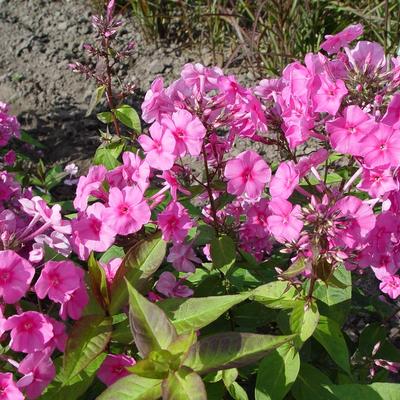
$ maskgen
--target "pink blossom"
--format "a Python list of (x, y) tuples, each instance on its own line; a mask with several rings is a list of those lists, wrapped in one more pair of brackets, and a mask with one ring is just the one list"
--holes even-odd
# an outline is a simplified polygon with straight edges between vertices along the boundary
[(339, 117), (332, 121), (326, 123), (326, 127), (327, 131), (330, 135), (330, 141), (333, 148), (337, 151), (342, 153), (354, 155), (356, 156), (361, 154), (362, 143), (364, 138), (372, 131), (375, 126), (375, 122), (368, 114), (363, 112), (358, 106), (352, 105), (353, 106), (346, 107), (343, 112), (343, 117)]
[(71, 245), (68, 238), (60, 232), (53, 231), (49, 236), (42, 234), (36, 235), (34, 239), (35, 243), (32, 244), (32, 250), (29, 254), (29, 259), (32, 263), (36, 263), (41, 261), (45, 255), (45, 250), (46, 246), (54, 250), (58, 253), (65, 257), (69, 256), (71, 252)]
[(39, 298), (42, 299), (47, 296), (52, 300), (59, 303), (65, 303), (73, 292), (80, 287), (80, 274), (77, 272), (78, 268), (70, 261), (48, 261), (45, 265), (38, 280), (35, 285), (35, 290)]
[(11, 330), (11, 337), (10, 346), (12, 350), (21, 352), (30, 353), (43, 350), (54, 336), (53, 331), (53, 327), (52, 325), (43, 314), (35, 311), (28, 311), (21, 314), (12, 316), (8, 318), (4, 325), (4, 330)]
[(201, 261), (195, 254), (191, 244), (175, 243), (171, 249), (170, 248), (169, 254), (166, 261), (173, 263), (172, 264), (177, 271), (184, 272), (195, 272), (195, 268), (196, 268), (194, 263), (201, 264)]
[(274, 198), (286, 199), (290, 197), (296, 187), (299, 183), (299, 174), (297, 170), (296, 166), (293, 161), (288, 161), (280, 164), (271, 181), (270, 186), (270, 195)]
[(115, 258), (111, 260), (110, 259), (107, 263), (99, 262), (99, 263), (103, 269), (104, 269), (107, 281), (110, 285), (112, 283), (116, 274), (122, 263), (122, 258)]
[(230, 194), (240, 195), (244, 194), (253, 199), (259, 197), (263, 191), (265, 186), (269, 181), (271, 177), (271, 171), (266, 162), (255, 152), (251, 150), (248, 150), (241, 153), (233, 159), (228, 161), (223, 174), (228, 181), (227, 190)]
[(14, 164), (16, 160), (16, 155), (15, 151), (11, 150), (9, 150), (4, 156), (4, 163), (9, 166), (15, 165)]
[(391, 166), (395, 167), (400, 164), (400, 132), (387, 125), (381, 123), (363, 140), (362, 147), (362, 154), (366, 165), (371, 168), (380, 167), (387, 167)]
[(189, 229), (193, 227), (193, 223), (189, 216), (187, 210), (178, 202), (171, 202), (158, 216), (158, 223), (160, 228), (162, 232), (162, 236), (165, 241), (173, 240), (175, 242), (179, 243), (183, 242), (188, 233)]
[(393, 178), (392, 173), (390, 169), (381, 168), (377, 168), (373, 169), (363, 168), (362, 177), (361, 182), (356, 186), (361, 190), (366, 191), (374, 198), (382, 196), (391, 191), (400, 189)]
[(19, 382), (19, 386), (24, 388), (24, 390), (28, 398), (33, 400), (39, 398), (44, 390), (54, 378), (56, 374), (56, 369), (47, 351), (44, 352), (35, 352), (26, 356), (19, 365), (18, 372), (25, 375)]
[(8, 106), (4, 103), (0, 101), (0, 147), (6, 146), (12, 136), (19, 137), (20, 135), (20, 126), (16, 117), (9, 114), (9, 110)]
[(73, 204), (76, 209), (80, 211), (84, 211), (87, 207), (88, 201), (89, 196), (91, 195), (96, 197), (100, 197), (104, 195), (104, 191), (102, 189), (102, 185), (106, 175), (107, 170), (104, 166), (100, 165), (101, 166), (94, 166), (90, 167), (89, 171), (87, 176), (80, 176), (76, 191), (76, 196)]
[(146, 93), (144, 101), (141, 106), (142, 112), (142, 117), (145, 122), (150, 123), (156, 120), (159, 121), (163, 113), (171, 113), (174, 111), (174, 107), (172, 103), (170, 98), (166, 95), (162, 78), (158, 78), (153, 81), (150, 88)]
[(28, 261), (20, 256), (12, 250), (0, 251), (0, 298), (2, 297), (5, 303), (12, 304), (20, 300), (24, 296), (28, 289), (34, 275), (34, 269)]
[(248, 90), (244, 88), (238, 83), (233, 75), (227, 76), (219, 76), (217, 83), (218, 87), (221, 93), (221, 99), (229, 104), (234, 104), (237, 98), (241, 99), (241, 98), (245, 99), (249, 92)]
[(340, 32), (334, 35), (325, 35), (325, 41), (321, 44), (321, 48), (326, 51), (330, 54), (337, 53), (341, 47), (345, 47), (352, 41), (363, 34), (363, 26), (360, 24), (356, 24), (354, 25), (350, 25)]
[(23, 400), (24, 396), (23, 395), (14, 382), (12, 373), (1, 373), (0, 371), (0, 400)]
[(312, 167), (316, 167), (322, 163), (325, 162), (329, 155), (328, 151), (324, 149), (320, 149), (307, 156), (301, 157), (298, 162), (297, 165), (297, 170), (299, 173), (299, 178), (302, 178), (309, 173)]
[(387, 294), (390, 298), (395, 299), (397, 299), (400, 295), (400, 276), (396, 275), (387, 275), (383, 277), (382, 276), (381, 281), (379, 287), (382, 292)]
[(122, 354), (116, 355), (108, 354), (106, 358), (99, 369), (97, 373), (98, 378), (106, 385), (109, 386), (111, 385), (120, 379), (130, 374), (125, 367), (133, 366), (136, 362), (133, 358)]
[(85, 285), (84, 287), (84, 282), (81, 281), (81, 286), (70, 294), (67, 301), (61, 304), (59, 315), (65, 321), (68, 317), (75, 320), (79, 320), (82, 316), (83, 311), (87, 304), (88, 304), (89, 300), (88, 294)]
[(138, 139), (139, 142), (146, 154), (146, 160), (151, 167), (162, 171), (171, 169), (175, 161), (176, 157), (173, 153), (176, 145), (175, 139), (171, 132), (164, 132), (162, 127), (158, 122), (154, 122), (150, 128), (150, 137), (147, 135), (140, 135)]
[(395, 128), (399, 128), (400, 126), (400, 94), (394, 94), (387, 108), (386, 112), (383, 117), (382, 116), (381, 122), (387, 125), (392, 126)]
[(50, 352), (52, 352), (56, 347), (59, 351), (64, 352), (65, 350), (66, 344), (68, 337), (64, 323), (58, 321), (50, 317), (47, 317), (48, 321), (52, 324), (53, 328), (53, 335), (54, 335), (52, 339), (49, 343), (47, 347), (48, 347)]
[(193, 295), (193, 290), (182, 284), (181, 283), (181, 279), (177, 281), (174, 275), (170, 272), (163, 272), (160, 276), (156, 286), (157, 291), (167, 297), (189, 297)]
[(283, 243), (286, 241), (296, 241), (299, 237), (301, 231), (303, 227), (303, 222), (300, 220), (301, 214), (300, 206), (297, 205), (293, 207), (289, 201), (282, 199), (270, 200), (269, 206), (271, 214), (267, 219), (268, 225), (271, 232), (277, 241)]
[(91, 251), (101, 252), (106, 250), (113, 244), (116, 233), (110, 225), (105, 222), (104, 218), (104, 214), (106, 207), (101, 203), (97, 202), (87, 208), (86, 213), (79, 213), (77, 218), (72, 221), (72, 236), (71, 241), (75, 252), (79, 255), (80, 259), (85, 260), (89, 257)]
[(121, 190), (116, 187), (110, 188), (109, 199), (109, 207), (106, 208), (103, 213), (104, 222), (110, 226), (112, 226), (115, 232), (122, 235), (127, 235), (136, 232), (141, 229), (143, 225), (147, 223), (150, 219), (151, 212), (149, 207), (143, 197), (143, 195), (139, 187), (135, 186), (136, 187), (125, 187)]
[(169, 133), (173, 135), (176, 141), (174, 153), (177, 156), (184, 156), (188, 151), (191, 155), (195, 156), (199, 155), (201, 151), (204, 137), (206, 133), (206, 129), (198, 118), (185, 110), (181, 109), (173, 113), (171, 117), (164, 116), (161, 121), (161, 123), (165, 128), (165, 133)]
[(212, 68), (208, 68), (199, 63), (194, 64), (185, 64), (181, 73), (182, 78), (187, 86), (195, 88), (195, 93), (203, 94), (203, 93), (213, 89), (217, 88), (218, 78), (223, 75), (222, 71), (216, 67)]
[(316, 112), (326, 112), (335, 116), (341, 104), (343, 98), (348, 92), (344, 82), (339, 79), (335, 81), (330, 80), (329, 78), (323, 75), (318, 75), (315, 79), (314, 84), (315, 88), (315, 92), (312, 97)]
[(354, 49), (351, 50), (347, 48), (345, 50), (348, 57), (350, 63), (356, 71), (366, 74), (376, 73), (376, 72), (384, 67), (386, 63), (386, 61), (383, 47), (379, 44), (374, 42), (363, 41), (359, 41)]
[(173, 169), (170, 171), (164, 171), (160, 177), (166, 181), (162, 184), (167, 188), (171, 191), (170, 192), (171, 196), (174, 201), (177, 201), (177, 193), (178, 191), (184, 194), (188, 195), (191, 193), (181, 185), (176, 176)]

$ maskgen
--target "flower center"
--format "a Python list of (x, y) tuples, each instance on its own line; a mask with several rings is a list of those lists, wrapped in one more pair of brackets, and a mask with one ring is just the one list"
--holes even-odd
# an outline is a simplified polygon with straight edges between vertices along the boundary
[(180, 128), (176, 128), (175, 132), (175, 136), (180, 139), (184, 139), (186, 135), (186, 133), (184, 129)]
[(0, 274), (0, 280), (4, 282), (5, 283), (9, 280), (10, 276), (10, 272), (9, 271), (5, 271)]
[(31, 330), (32, 326), (32, 323), (30, 322), (25, 322), (23, 326), (23, 328), (27, 331)]
[(119, 210), (120, 214), (127, 214), (128, 210), (129, 210), (129, 206), (126, 204), (124, 203), (119, 206)]

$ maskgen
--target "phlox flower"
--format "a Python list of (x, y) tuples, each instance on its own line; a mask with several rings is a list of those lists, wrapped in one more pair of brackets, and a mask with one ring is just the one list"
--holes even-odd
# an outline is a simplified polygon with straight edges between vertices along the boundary
[(339, 152), (356, 156), (361, 155), (363, 139), (375, 128), (375, 122), (368, 114), (364, 112), (357, 106), (352, 105), (345, 108), (342, 114), (344, 115), (326, 123), (326, 129), (329, 134), (330, 143), (335, 150)]
[(217, 88), (218, 78), (224, 74), (221, 69), (217, 67), (212, 68), (208, 68), (199, 63), (193, 64), (188, 63), (184, 65), (183, 70), (182, 68), (181, 76), (187, 86), (195, 88), (195, 94), (202, 94), (213, 89)]
[(33, 400), (39, 398), (44, 390), (54, 378), (56, 374), (56, 369), (47, 351), (42, 352), (37, 352), (29, 354), (23, 359), (18, 368), (18, 372), (25, 375), (18, 383), (18, 387), (23, 387), (28, 399)]
[(312, 97), (314, 105), (314, 112), (326, 112), (335, 116), (341, 104), (343, 98), (348, 92), (344, 82), (339, 79), (333, 81), (324, 75), (320, 74), (315, 77), (313, 85), (314, 89), (314, 92)]
[(104, 269), (107, 281), (110, 285), (112, 283), (114, 279), (116, 274), (122, 263), (122, 258), (116, 258), (109, 260), (107, 263), (99, 262), (100, 266)]
[(166, 181), (162, 184), (166, 187), (163, 189), (169, 189), (171, 196), (174, 201), (177, 201), (177, 193), (178, 191), (189, 196), (190, 192), (182, 186), (178, 180), (173, 170), (169, 171), (163, 171), (162, 175), (159, 176)]
[(233, 159), (228, 161), (225, 167), (224, 174), (225, 177), (228, 181), (227, 189), (228, 193), (237, 195), (239, 196), (245, 194), (248, 198), (254, 199), (260, 196), (263, 191), (265, 186), (269, 181), (271, 177), (271, 170), (265, 161), (255, 152), (250, 149), (239, 154)]
[(282, 199), (274, 199), (270, 201), (269, 206), (271, 215), (267, 219), (269, 229), (277, 241), (281, 243), (288, 241), (296, 241), (299, 237), (301, 231), (303, 227), (303, 222), (300, 220), (301, 214), (300, 206), (297, 205), (293, 207), (289, 201)]
[(195, 268), (196, 268), (194, 263), (201, 264), (201, 261), (195, 254), (191, 244), (174, 243), (168, 254), (167, 261), (171, 263), (176, 270), (182, 272), (195, 272)]
[(23, 400), (24, 398), (23, 394), (22, 393), (16, 385), (13, 380), (13, 376), (12, 373), (1, 373), (0, 371), (0, 400)]
[(10, 166), (14, 165), (14, 164), (16, 160), (16, 155), (15, 151), (11, 150), (9, 150), (4, 156), (3, 160), (6, 165)]
[(392, 126), (395, 128), (399, 128), (400, 126), (400, 94), (394, 94), (387, 108), (386, 112), (380, 121), (386, 125)]
[(325, 35), (325, 41), (319, 46), (329, 54), (337, 53), (341, 48), (346, 46), (355, 39), (363, 34), (363, 26), (360, 24), (356, 24), (354, 25), (350, 25), (340, 32), (334, 35)]
[(186, 110), (181, 109), (173, 113), (171, 117), (167, 116), (164, 116), (161, 121), (161, 125), (165, 128), (165, 132), (173, 135), (176, 143), (174, 153), (177, 156), (184, 156), (187, 151), (190, 155), (197, 156), (201, 153), (203, 142), (206, 132), (205, 128), (199, 119)]
[(106, 250), (113, 244), (116, 233), (112, 227), (104, 221), (103, 216), (106, 207), (101, 203), (97, 202), (88, 207), (85, 213), (79, 213), (77, 218), (72, 221), (72, 235), (71, 242), (75, 252), (79, 255), (80, 259), (85, 260), (89, 257), (91, 251), (101, 252)]
[(78, 271), (79, 269), (72, 261), (48, 261), (45, 265), (40, 276), (35, 285), (35, 290), (37, 295), (41, 300), (47, 296), (52, 300), (58, 303), (64, 303), (68, 300), (71, 293), (72, 293), (80, 287), (80, 275)]
[(269, 233), (268, 228), (268, 224), (267, 219), (270, 214), (269, 205), (269, 201), (263, 198), (262, 199), (250, 207), (247, 211), (247, 222), (246, 227), (252, 227), (247, 230), (256, 230), (256, 235), (260, 237), (265, 237)]
[(97, 373), (98, 378), (106, 385), (109, 386), (111, 385), (120, 379), (130, 374), (125, 367), (133, 366), (136, 362), (133, 358), (122, 354), (118, 355), (108, 354), (99, 369)]
[(125, 187), (121, 190), (116, 187), (110, 189), (108, 206), (103, 213), (104, 222), (113, 228), (116, 233), (123, 235), (134, 233), (141, 229), (143, 225), (149, 221), (151, 214), (150, 209), (143, 197), (143, 195), (139, 187), (135, 186), (136, 187)]
[(351, 50), (347, 48), (345, 50), (348, 57), (350, 63), (356, 71), (366, 74), (374, 73), (381, 69), (385, 66), (386, 62), (384, 51), (383, 47), (379, 44), (374, 42), (363, 41), (359, 41), (355, 47), (355, 48)]
[(299, 177), (300, 179), (307, 175), (310, 171), (312, 167), (316, 167), (322, 163), (325, 162), (329, 155), (328, 151), (324, 149), (320, 149), (316, 151), (307, 156), (304, 156), (299, 159), (296, 168), (297, 166), (297, 170), (299, 173)]
[(382, 267), (380, 268), (373, 268), (376, 277), (381, 281), (379, 287), (382, 292), (386, 294), (393, 299), (397, 299), (400, 295), (400, 276), (389, 273), (386, 268)]
[(167, 297), (183, 298), (193, 296), (193, 290), (182, 284), (180, 279), (177, 281), (174, 275), (170, 272), (166, 271), (161, 274), (157, 283), (156, 286), (157, 291)]
[(171, 169), (175, 161), (176, 157), (173, 153), (176, 145), (175, 139), (171, 132), (164, 132), (162, 127), (158, 122), (154, 122), (149, 129), (150, 135), (139, 135), (138, 141), (142, 147), (146, 154), (146, 160), (151, 167), (163, 171)]
[(65, 257), (69, 256), (71, 252), (71, 245), (68, 238), (63, 234), (54, 230), (50, 235), (41, 234), (34, 237), (35, 242), (32, 246), (32, 249), (29, 254), (29, 261), (33, 263), (37, 263), (41, 261), (45, 254), (45, 247), (47, 246)]
[(274, 198), (286, 199), (290, 197), (296, 187), (299, 183), (299, 174), (297, 170), (296, 166), (293, 161), (288, 161), (280, 164), (272, 179), (270, 183), (270, 193), (273, 199)]
[(163, 113), (171, 113), (174, 111), (174, 107), (172, 103), (170, 98), (166, 95), (162, 78), (158, 78), (153, 81), (150, 89), (146, 93), (144, 101), (141, 106), (142, 112), (142, 117), (145, 122), (150, 123), (156, 120), (159, 121)]
[(220, 76), (217, 81), (218, 88), (220, 92), (221, 99), (225, 102), (229, 104), (234, 104), (237, 99), (245, 99), (249, 92), (248, 90), (244, 88), (238, 83), (233, 75), (227, 76)]
[(50, 353), (56, 349), (56, 347), (59, 351), (64, 352), (65, 350), (66, 344), (68, 337), (64, 323), (61, 322), (54, 319), (50, 317), (47, 317), (48, 321), (52, 323), (53, 329), (53, 337), (46, 347), (48, 348)]
[(187, 211), (179, 202), (171, 202), (158, 216), (158, 224), (162, 232), (162, 236), (165, 241), (173, 240), (174, 242), (179, 243), (183, 242), (188, 233), (189, 229), (193, 227), (193, 221), (191, 220)]
[(26, 293), (34, 275), (34, 269), (28, 261), (20, 256), (12, 250), (0, 251), (0, 298), (3, 298), (3, 301), (8, 304), (12, 304), (20, 300)]
[(372, 132), (363, 141), (361, 154), (364, 158), (364, 161), (367, 166), (371, 168), (380, 167), (397, 167), (400, 163), (400, 130), (394, 130), (393, 127), (380, 123), (379, 123)]
[(373, 169), (363, 168), (362, 176), (361, 181), (357, 186), (360, 190), (367, 191), (370, 196), (374, 198), (382, 196), (391, 191), (398, 189), (398, 185), (393, 178), (392, 173), (390, 169), (381, 168), (377, 168)]
[(103, 182), (106, 176), (107, 171), (105, 167), (101, 165), (90, 167), (89, 171), (87, 176), (81, 176), (79, 179), (76, 191), (76, 195), (73, 203), (75, 208), (79, 211), (84, 211), (87, 207), (89, 196), (93, 196), (102, 198), (104, 195), (104, 191), (102, 187)]
[(11, 330), (11, 337), (10, 346), (12, 350), (20, 352), (31, 353), (38, 351), (42, 351), (53, 337), (53, 326), (43, 314), (35, 311), (28, 311), (21, 314), (12, 316), (8, 318), (4, 325), (5, 330)]

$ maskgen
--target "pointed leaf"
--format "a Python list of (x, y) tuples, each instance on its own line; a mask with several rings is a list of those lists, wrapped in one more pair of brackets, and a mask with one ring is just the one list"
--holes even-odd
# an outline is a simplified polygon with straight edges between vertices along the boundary
[(99, 264), (95, 258), (93, 252), (91, 252), (88, 262), (89, 274), (88, 272), (90, 284), (93, 293), (99, 305), (105, 310), (107, 310), (110, 303), (110, 301), (107, 283), (105, 271)]
[(276, 282), (271, 282), (264, 285), (260, 286), (253, 291), (254, 300), (264, 305), (269, 308), (280, 309), (290, 309), (299, 304), (299, 300), (295, 299), (297, 294), (294, 288), (286, 282), (280, 281), (274, 281)]
[(279, 275), (283, 277), (283, 278), (288, 279), (292, 278), (304, 271), (307, 265), (304, 258), (300, 257), (286, 270)]
[(226, 235), (222, 235), (224, 236), (214, 238), (211, 242), (210, 250), (213, 263), (213, 266), (218, 269), (222, 269), (226, 272), (234, 263), (236, 259), (236, 248), (234, 243), (232, 239)]
[(162, 389), (164, 399), (173, 400), (207, 400), (207, 395), (203, 381), (199, 375), (188, 368), (183, 367), (178, 371), (171, 373), (169, 377), (163, 382)]
[(63, 376), (66, 381), (77, 375), (84, 369), (96, 358), (104, 351), (111, 337), (112, 331), (112, 320), (108, 317), (89, 315), (91, 316), (85, 316), (75, 323), (69, 335), (64, 356)]
[(373, 383), (369, 385), (354, 384), (332, 385), (324, 385), (324, 387), (330, 392), (339, 400), (353, 400), (357, 399), (368, 400), (398, 400), (400, 397), (400, 384), (390, 383), (382, 383)]
[(124, 277), (134, 286), (140, 290), (142, 290), (150, 276), (156, 272), (164, 259), (166, 251), (166, 243), (161, 237), (161, 233), (158, 233), (146, 239), (140, 241), (127, 252), (113, 282), (111, 289), (111, 303), (109, 309), (111, 314), (118, 313), (121, 308), (128, 302), (128, 294), (125, 282)]
[(118, 120), (123, 124), (137, 133), (141, 133), (141, 126), (140, 119), (137, 112), (130, 106), (128, 105), (122, 105), (115, 110), (115, 114)]
[(252, 363), (265, 356), (272, 350), (287, 342), (291, 341), (296, 335), (284, 336), (261, 335), (249, 333), (229, 332), (209, 336), (201, 339), (193, 345), (184, 364), (200, 374), (204, 374), (222, 369), (237, 368)]
[(299, 372), (300, 366), (300, 358), (296, 349), (288, 344), (279, 347), (266, 357), (261, 362), (257, 376), (255, 395), (255, 400), (282, 400), (286, 395), (295, 381)]
[(227, 388), (230, 395), (234, 400), (248, 400), (248, 397), (246, 391), (236, 382), (234, 382)]
[(142, 355), (147, 356), (152, 351), (156, 350), (167, 349), (170, 344), (177, 339), (177, 334), (175, 329), (163, 311), (155, 304), (151, 302), (144, 297), (132, 286), (127, 282), (129, 297), (129, 315), (131, 327), (135, 343)]
[(161, 396), (161, 385), (162, 381), (158, 379), (152, 379), (141, 377), (134, 375), (129, 375), (119, 380), (105, 390), (97, 399), (100, 400), (158, 400)]
[[(175, 327), (179, 335), (180, 334), (185, 333), (205, 327), (218, 318), (232, 307), (248, 298), (250, 294), (242, 294), (238, 295), (214, 296), (200, 298), (172, 298), (159, 302), (158, 304), (164, 311)], [(213, 307), (209, 307), (211, 303)]]
[(291, 314), (290, 319), (290, 327), (294, 333), (298, 333), (300, 341), (304, 343), (313, 333), (317, 326), (320, 316), (317, 307), (315, 303), (301, 303), (294, 308)]
[(101, 100), (105, 92), (106, 87), (104, 86), (106, 85), (101, 85), (96, 88), (92, 95), (85, 117), (88, 117), (92, 112), (96, 106)]
[(334, 362), (346, 372), (350, 374), (349, 354), (346, 342), (344, 337), (338, 324), (333, 320), (325, 316), (321, 316), (315, 331), (314, 334), (315, 339), (323, 346), (331, 357)]

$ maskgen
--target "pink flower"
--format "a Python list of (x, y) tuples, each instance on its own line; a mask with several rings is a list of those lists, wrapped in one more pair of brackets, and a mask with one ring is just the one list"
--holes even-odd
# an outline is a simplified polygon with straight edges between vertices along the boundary
[(398, 190), (398, 184), (394, 181), (392, 173), (390, 169), (379, 168), (371, 169), (363, 168), (362, 176), (362, 180), (356, 187), (369, 193), (368, 194), (374, 198), (378, 197), (383, 196), (387, 193), (394, 190)]
[(294, 208), (289, 201), (282, 199), (270, 200), (269, 206), (271, 214), (267, 219), (268, 225), (271, 232), (279, 243), (283, 243), (286, 241), (296, 241), (299, 237), (301, 231), (303, 227), (303, 222), (298, 218), (301, 218), (301, 213), (300, 206), (296, 205)]
[(106, 263), (100, 262), (99, 263), (104, 270), (106, 275), (107, 282), (110, 284), (112, 283), (117, 272), (120, 267), (122, 262), (122, 258), (114, 258)]
[(354, 49), (351, 50), (347, 48), (345, 50), (348, 57), (350, 63), (356, 71), (366, 74), (372, 74), (385, 67), (386, 61), (383, 47), (379, 44), (374, 42), (363, 41), (359, 41)]
[(150, 128), (150, 137), (147, 135), (140, 135), (138, 139), (139, 142), (146, 154), (146, 160), (151, 167), (163, 171), (171, 169), (175, 161), (176, 157), (173, 153), (176, 145), (175, 139), (171, 132), (163, 132), (163, 127), (158, 122), (154, 122)]
[(193, 64), (185, 64), (181, 73), (182, 78), (187, 86), (195, 88), (194, 89), (195, 94), (202, 94), (210, 90), (217, 88), (218, 78), (223, 75), (222, 71), (216, 67), (212, 68), (208, 68), (199, 63)]
[(172, 113), (174, 109), (173, 103), (170, 98), (166, 95), (163, 84), (163, 78), (158, 78), (153, 81), (150, 88), (146, 93), (144, 101), (141, 106), (142, 112), (142, 117), (145, 122), (150, 123), (155, 120), (159, 121), (163, 113)]
[(107, 170), (104, 166), (100, 165), (101, 166), (94, 166), (90, 167), (89, 171), (87, 176), (80, 176), (76, 191), (76, 196), (74, 202), (74, 207), (80, 211), (84, 211), (87, 207), (88, 199), (90, 195), (98, 197), (104, 195), (104, 192), (101, 187), (106, 175)]
[(175, 243), (171, 249), (168, 256), (167, 261), (172, 263), (172, 264), (177, 271), (184, 272), (195, 272), (195, 267), (194, 263), (201, 264), (201, 260), (196, 256), (192, 247), (191, 244)]
[(271, 171), (266, 162), (255, 152), (251, 150), (248, 150), (241, 153), (233, 159), (228, 161), (225, 167), (224, 175), (228, 180), (227, 191), (231, 194), (239, 195), (246, 194), (249, 198), (254, 199), (260, 196), (263, 191), (266, 184), (271, 179)]
[(79, 213), (77, 219), (72, 221), (72, 239), (71, 241), (75, 251), (79, 255), (80, 259), (85, 260), (89, 257), (91, 251), (102, 252), (106, 250), (113, 244), (116, 234), (113, 228), (103, 220), (103, 215), (106, 208), (102, 203), (97, 202), (87, 208), (86, 213)]
[(188, 151), (191, 155), (196, 156), (200, 154), (202, 149), (203, 139), (206, 133), (206, 129), (198, 118), (186, 110), (181, 109), (173, 113), (171, 117), (164, 116), (161, 121), (161, 123), (165, 128), (165, 133), (169, 133), (174, 136), (176, 143), (174, 153), (177, 156), (184, 156)]
[(35, 311), (28, 311), (21, 314), (12, 316), (8, 318), (4, 325), (5, 330), (11, 330), (11, 337), (10, 346), (12, 350), (28, 353), (32, 353), (38, 351), (42, 351), (53, 337), (53, 327), (52, 325), (43, 314)]
[(123, 235), (134, 233), (141, 229), (143, 225), (147, 223), (150, 219), (151, 214), (150, 209), (143, 197), (143, 195), (139, 187), (135, 186), (136, 187), (126, 187), (121, 190), (116, 187), (110, 188), (109, 201), (109, 207), (104, 210), (103, 214), (104, 222), (113, 228), (116, 233)]
[(23, 387), (28, 398), (33, 400), (39, 398), (44, 390), (54, 378), (56, 374), (56, 369), (47, 351), (43, 352), (35, 352), (26, 356), (19, 365), (18, 372), (25, 375), (18, 383), (19, 387)]
[(12, 373), (1, 373), (0, 371), (0, 400), (23, 400), (24, 396), (23, 395), (14, 382)]
[(387, 275), (383, 277), (382, 278), (379, 287), (382, 292), (387, 294), (390, 298), (395, 299), (397, 299), (400, 295), (400, 277), (397, 275)]
[(371, 168), (380, 167), (387, 167), (391, 166), (395, 167), (400, 164), (400, 132), (387, 125), (380, 123), (376, 127), (363, 141), (362, 146), (362, 156), (364, 157), (364, 161), (367, 166)]
[(0, 298), (2, 297), (5, 303), (12, 304), (20, 300), (24, 296), (28, 289), (34, 275), (34, 269), (28, 261), (11, 250), (0, 251)]
[(387, 125), (392, 126), (395, 128), (399, 128), (400, 120), (400, 94), (394, 94), (387, 108), (387, 110), (385, 114), (382, 118), (381, 122)]
[(9, 150), (4, 156), (4, 161), (6, 165), (10, 166), (14, 165), (14, 164), (16, 160), (16, 155), (15, 151), (11, 150)]
[(344, 82), (339, 79), (335, 81), (330, 80), (329, 78), (321, 74), (316, 76), (314, 83), (315, 89), (316, 89), (314, 94), (312, 97), (316, 113), (317, 112), (326, 112), (332, 115), (336, 114), (341, 104), (343, 98), (348, 92)]
[(49, 348), (50, 354), (56, 347), (59, 351), (64, 352), (65, 350), (66, 344), (68, 337), (67, 333), (66, 332), (64, 323), (58, 321), (50, 317), (47, 317), (49, 322), (51, 322), (51, 323), (53, 327), (53, 333), (54, 335), (52, 339), (49, 343), (47, 347)]
[(163, 272), (160, 276), (156, 286), (157, 291), (167, 297), (174, 297), (178, 298), (183, 297), (189, 297), (193, 295), (193, 290), (192, 290), (186, 286), (181, 284), (181, 280), (177, 281), (174, 275), (170, 272)]
[(327, 131), (330, 135), (330, 141), (333, 148), (339, 152), (356, 156), (361, 154), (363, 146), (361, 144), (364, 138), (372, 131), (375, 126), (375, 122), (368, 114), (363, 112), (358, 106), (352, 105), (353, 106), (346, 107), (343, 112), (343, 117), (339, 117), (332, 121), (326, 123), (326, 127)]
[(98, 378), (106, 385), (109, 386), (111, 385), (120, 379), (130, 374), (125, 367), (133, 366), (136, 362), (133, 358), (125, 355), (118, 355), (108, 354), (106, 358), (99, 369), (97, 373)]
[(270, 195), (274, 198), (286, 199), (290, 197), (296, 187), (299, 183), (299, 174), (297, 170), (296, 166), (293, 161), (288, 161), (280, 164), (271, 181), (270, 186)]
[(193, 224), (186, 209), (178, 202), (171, 202), (166, 208), (165, 210), (158, 215), (158, 223), (160, 228), (162, 232), (162, 236), (165, 241), (173, 240), (175, 242), (179, 243), (183, 242), (189, 230), (193, 225)]
[(363, 26), (360, 24), (356, 24), (354, 25), (350, 25), (340, 32), (334, 35), (325, 35), (325, 41), (321, 44), (321, 48), (326, 51), (330, 54), (337, 53), (341, 47), (345, 47), (352, 41), (363, 34)]
[(78, 268), (70, 261), (48, 261), (45, 265), (38, 280), (35, 285), (35, 290), (39, 298), (42, 299), (47, 296), (52, 300), (59, 303), (65, 303), (69, 298), (70, 294), (80, 287), (80, 274), (77, 272)]
[(59, 315), (65, 321), (68, 317), (75, 320), (79, 320), (82, 316), (83, 311), (89, 301), (89, 299), (86, 288), (81, 279), (81, 286), (69, 295), (67, 301), (61, 304)]

